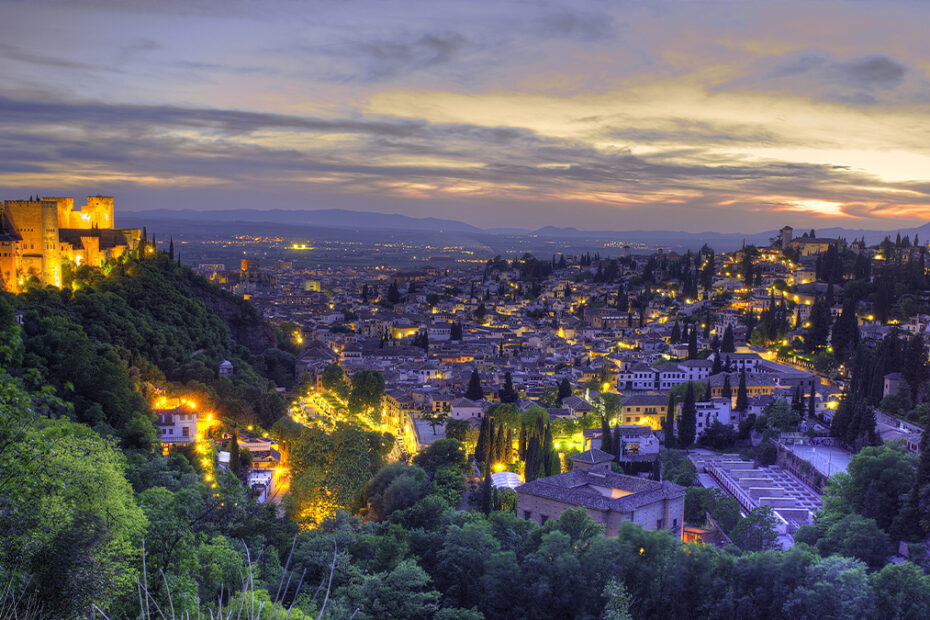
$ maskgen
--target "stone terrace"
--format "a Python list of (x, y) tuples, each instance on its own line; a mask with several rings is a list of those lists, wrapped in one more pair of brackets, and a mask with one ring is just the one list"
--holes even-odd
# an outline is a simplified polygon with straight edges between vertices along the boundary
[(789, 472), (778, 466), (757, 467), (751, 462), (742, 461), (736, 455), (713, 455), (695, 454), (690, 457), (700, 473), (708, 473), (722, 489), (735, 498), (747, 512), (761, 505), (770, 505), (782, 523), (782, 529), (793, 531), (799, 525), (811, 522), (812, 514), (822, 506), (822, 499), (818, 495)]

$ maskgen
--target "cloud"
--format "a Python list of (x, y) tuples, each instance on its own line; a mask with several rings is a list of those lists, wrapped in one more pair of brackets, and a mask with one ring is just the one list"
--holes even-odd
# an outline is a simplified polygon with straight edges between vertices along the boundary
[[(861, 172), (834, 165), (808, 164), (732, 156), (726, 161), (695, 138), (687, 148), (671, 144), (640, 156), (627, 149), (601, 148), (573, 139), (548, 137), (527, 129), (395, 118), (324, 118), (170, 106), (136, 106), (83, 102), (41, 102), (0, 99), (0, 185), (40, 186), (54, 179), (85, 183), (134, 183), (141, 187), (173, 186), (194, 188), (210, 185), (234, 188), (301, 186), (308, 195), (337, 191), (359, 196), (436, 200), (460, 199), (522, 201), (526, 204), (585, 203), (636, 212), (650, 206), (700, 210), (702, 225), (712, 226), (712, 214), (725, 223), (734, 204), (756, 204), (755, 209), (766, 210), (764, 197), (787, 210), (798, 204), (854, 203), (887, 207), (905, 186), (881, 182)], [(919, 188), (909, 187), (911, 204), (929, 204), (930, 196)], [(696, 129), (707, 136), (724, 132), (705, 122)], [(692, 222), (692, 216), (682, 211), (677, 221)], [(688, 124), (671, 122), (668, 130)]]
[(59, 69), (78, 70), (99, 70), (101, 69), (112, 70), (101, 66), (43, 54), (33, 53), (10, 44), (0, 43), (0, 58), (5, 58), (9, 60), (27, 64)]
[(162, 44), (148, 37), (144, 37), (124, 46), (119, 50), (118, 57), (118, 62), (123, 63), (128, 62), (149, 52), (158, 51), (164, 48)]
[(904, 84), (910, 72), (907, 66), (886, 55), (872, 55), (841, 60), (821, 50), (807, 50), (777, 57), (766, 57), (752, 65), (739, 77), (714, 87), (716, 92), (749, 88), (763, 88), (828, 101), (835, 101), (863, 105), (872, 105), (882, 100), (889, 100), (894, 92)]
[(588, 41), (592, 41), (611, 38), (615, 35), (615, 29), (612, 18), (607, 14), (583, 13), (563, 11), (542, 16), (537, 22), (540, 32), (544, 35), (552, 37), (560, 37)]
[(845, 73), (846, 81), (867, 89), (880, 88), (884, 89), (896, 87), (902, 83), (907, 72), (907, 67), (886, 56), (871, 56), (844, 63), (838, 63), (834, 68)]
[(366, 63), (368, 79), (376, 80), (440, 65), (450, 62), (465, 46), (467, 42), (465, 38), (456, 32), (446, 32), (444, 33), (427, 33), (410, 38), (364, 42), (356, 45), (356, 50)]

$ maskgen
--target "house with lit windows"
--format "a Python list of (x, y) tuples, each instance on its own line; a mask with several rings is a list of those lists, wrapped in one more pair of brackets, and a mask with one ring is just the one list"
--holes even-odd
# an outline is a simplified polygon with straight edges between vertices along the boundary
[(660, 482), (638, 477), (614, 473), (609, 466), (614, 456), (597, 449), (593, 449), (571, 456), (572, 470), (565, 473), (537, 479), (516, 487), (518, 517), (543, 524), (550, 519), (558, 519), (565, 510), (583, 508), (595, 522), (605, 525), (605, 536), (616, 537), (623, 521), (630, 521), (648, 530), (667, 530), (680, 540), (682, 535), (685, 488), (667, 481)]

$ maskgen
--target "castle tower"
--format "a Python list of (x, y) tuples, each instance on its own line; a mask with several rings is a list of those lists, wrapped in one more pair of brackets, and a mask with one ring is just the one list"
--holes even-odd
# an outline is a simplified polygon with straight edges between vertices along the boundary
[(41, 280), (43, 284), (61, 287), (62, 278), (61, 259), (59, 240), (58, 207), (56, 202), (42, 200), (41, 205), (42, 239), (43, 248), (42, 261), (42, 275)]
[(60, 287), (61, 279), (61, 271), (59, 243), (58, 204), (55, 200), (21, 200), (4, 202), (4, 212), (9, 223), (20, 239), (17, 250), (18, 269), (25, 278), (35, 276), (45, 285), (52, 284)]
[(5, 220), (5, 215), (0, 204), (0, 288), (9, 292), (16, 292), (18, 286), (16, 268), (20, 237)]
[(58, 224), (60, 228), (72, 228), (71, 220), (74, 204), (74, 198), (58, 197), (43, 197), (42, 201), (54, 201), (57, 206), (57, 210)]
[(90, 226), (100, 229), (110, 229), (114, 228), (114, 198), (111, 196), (89, 196), (87, 199), (87, 205), (81, 210), (88, 213), (90, 218)]
[(785, 226), (780, 230), (781, 236), (781, 244), (783, 250), (788, 249), (793, 235), (793, 228), (789, 226)]

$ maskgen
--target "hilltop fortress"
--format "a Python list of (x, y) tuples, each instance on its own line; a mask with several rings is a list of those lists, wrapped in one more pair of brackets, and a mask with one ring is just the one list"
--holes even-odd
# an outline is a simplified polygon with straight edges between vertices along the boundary
[(92, 196), (87, 198), (87, 203), (78, 209), (74, 209), (74, 199), (50, 197), (4, 201), (0, 215), (0, 288), (17, 293), (33, 275), (44, 285), (62, 286), (62, 263), (69, 262), (76, 266), (89, 265), (98, 267), (136, 247), (141, 237), (140, 229), (122, 229), (114, 227), (114, 197)]

